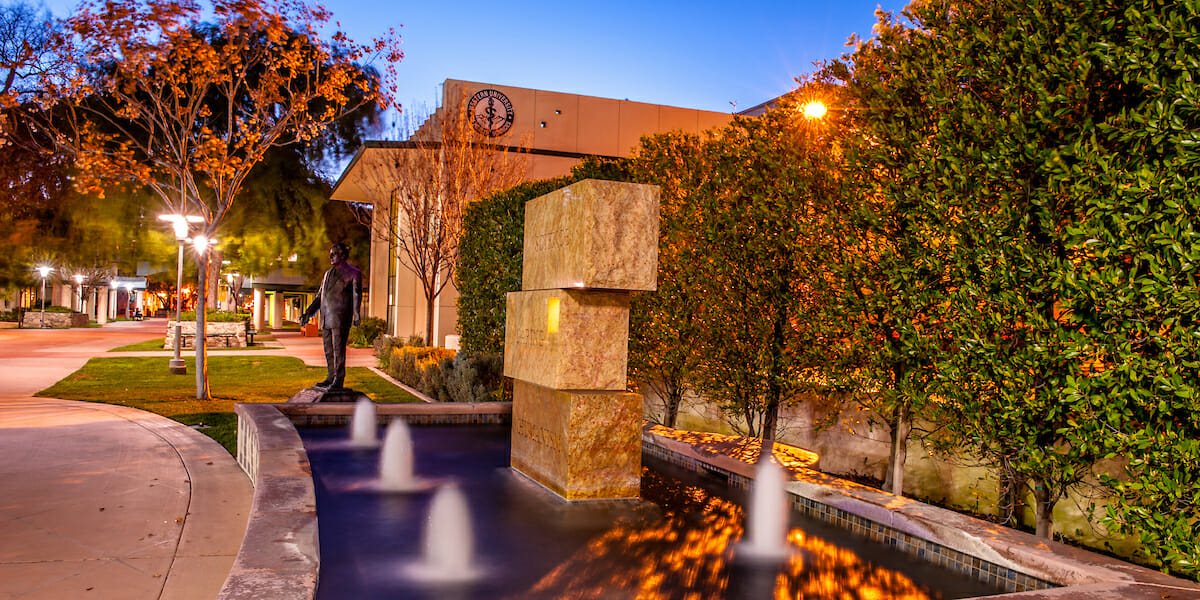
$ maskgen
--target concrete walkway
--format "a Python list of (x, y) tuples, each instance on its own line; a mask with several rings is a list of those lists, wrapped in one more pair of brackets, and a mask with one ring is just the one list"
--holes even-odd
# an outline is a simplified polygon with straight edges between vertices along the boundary
[(90, 358), (116, 347), (149, 339), (165, 331), (165, 321), (111, 323), (100, 329), (46, 330), (0, 329), (0, 599), (213, 599), (221, 588), (241, 542), (253, 493), (249, 482), (232, 457), (210, 438), (168, 419), (127, 407), (31, 397), (81, 366)]

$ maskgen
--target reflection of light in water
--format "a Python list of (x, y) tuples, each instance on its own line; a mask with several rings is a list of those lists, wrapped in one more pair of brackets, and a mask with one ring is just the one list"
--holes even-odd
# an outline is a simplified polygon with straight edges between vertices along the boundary
[[(894, 570), (865, 562), (853, 552), (792, 528), (786, 541), (793, 550), (781, 568), (750, 573), (730, 563), (730, 544), (743, 537), (743, 510), (736, 503), (645, 469), (642, 489), (671, 487), (682, 500), (677, 506), (664, 507), (666, 513), (660, 521), (619, 523), (559, 565), (533, 587), (512, 597), (517, 598), (634, 598), (642, 599), (731, 597), (762, 598), (759, 594), (737, 595), (737, 578), (767, 577), (765, 589), (778, 599), (801, 598), (850, 598), (866, 600), (926, 600), (930, 594), (906, 576)], [(758, 590), (742, 581), (742, 588)]]

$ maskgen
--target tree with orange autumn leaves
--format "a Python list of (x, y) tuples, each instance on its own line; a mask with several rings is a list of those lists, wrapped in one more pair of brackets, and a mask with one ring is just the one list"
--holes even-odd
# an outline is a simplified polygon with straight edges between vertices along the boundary
[[(207, 6), (188, 0), (86, 2), (66, 23), (59, 50), (77, 58), (78, 68), (43, 80), (44, 97), (56, 101), (57, 124), (46, 124), (58, 148), (68, 148), (75, 161), (77, 188), (99, 194), (114, 181), (130, 181), (146, 187), (161, 199), (164, 212), (203, 216), (204, 222), (195, 233), (217, 238), (220, 225), (236, 199), (249, 173), (272, 147), (312, 141), (337, 119), (370, 102), (386, 108), (393, 94), (388, 84), (394, 65), (402, 56), (394, 33), (366, 44), (355, 43), (341, 32), (322, 32), (332, 13), (294, 0), (214, 0)], [(204, 339), (204, 305), (197, 306), (197, 399), (209, 398)], [(208, 268), (201, 268), (197, 283), (203, 300)], [(379, 60), (385, 67), (382, 75), (362, 65)]]

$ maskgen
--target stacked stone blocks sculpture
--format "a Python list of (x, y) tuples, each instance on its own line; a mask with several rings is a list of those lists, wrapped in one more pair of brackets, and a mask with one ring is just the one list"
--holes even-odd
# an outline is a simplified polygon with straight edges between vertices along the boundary
[(511, 466), (567, 500), (637, 498), (640, 486), (642, 397), (626, 391), (630, 292), (656, 290), (659, 216), (659, 189), (655, 186), (593, 180), (585, 180), (533, 200), (526, 207), (522, 290), (507, 295), (504, 375), (515, 378)]

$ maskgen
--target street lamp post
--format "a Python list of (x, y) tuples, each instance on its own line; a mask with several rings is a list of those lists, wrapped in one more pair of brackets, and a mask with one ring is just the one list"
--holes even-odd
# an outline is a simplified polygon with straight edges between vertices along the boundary
[(80, 312), (84, 312), (83, 301), (83, 289), (82, 285), (86, 277), (81, 274), (76, 274), (72, 277), (76, 284), (76, 290), (78, 298), (78, 309)]
[(182, 337), (181, 332), (181, 311), (183, 299), (182, 271), (183, 267), (184, 243), (188, 241), (189, 223), (196, 223), (203, 222), (203, 218), (198, 216), (174, 214), (159, 215), (159, 220), (171, 222), (178, 246), (177, 277), (177, 292), (175, 318), (175, 324), (173, 332), (174, 342), (174, 356), (169, 362), (169, 372), (175, 374), (187, 374), (186, 365), (181, 356)]
[(40, 328), (45, 328), (45, 305), (46, 283), (46, 279), (53, 270), (51, 267), (43, 266), (36, 268), (42, 280), (41, 293), (41, 309)]

